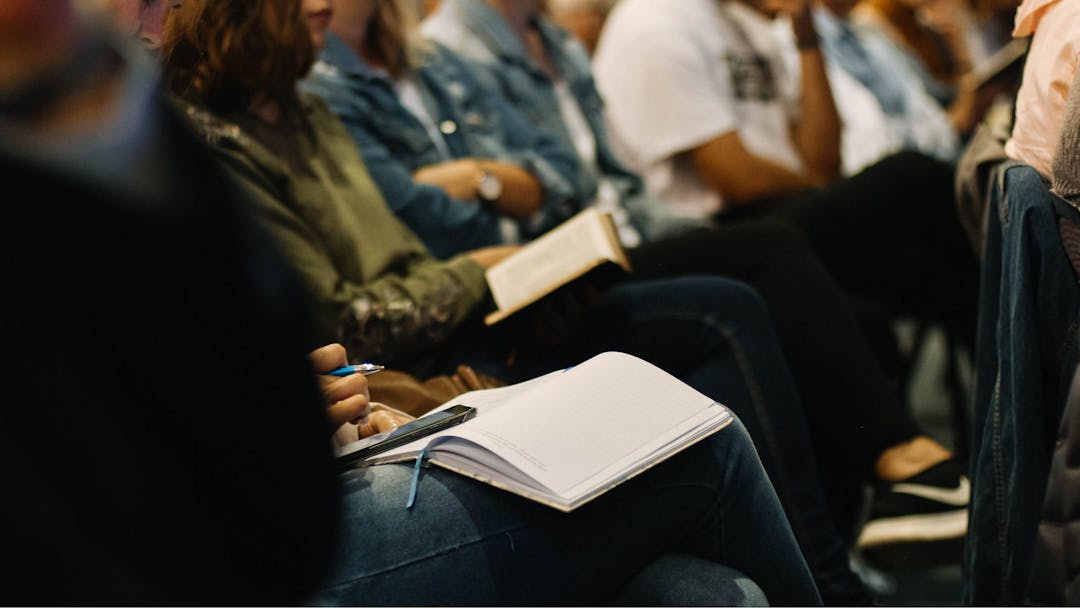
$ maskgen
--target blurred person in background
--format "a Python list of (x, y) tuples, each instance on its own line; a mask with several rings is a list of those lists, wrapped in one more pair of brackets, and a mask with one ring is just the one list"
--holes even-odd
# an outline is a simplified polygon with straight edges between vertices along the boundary
[(5, 405), (0, 410), (0, 474), (8, 491), (0, 509), (7, 526), (2, 545), (11, 559), (2, 576), (7, 602), (28, 605), (103, 604), (280, 604), (300, 601), (325, 573), (339, 518), (327, 423), (311, 367), (302, 354), (310, 348), (306, 306), (296, 285), (250, 220), (235, 190), (207, 160), (206, 151), (158, 94), (156, 73), (140, 51), (94, 30), (68, 0), (5, 0), (0, 6), (0, 172), (7, 187), (1, 271), (14, 291), (3, 301)]
[(1032, 166), (1047, 180), (1051, 175), (1053, 158), (1061, 138), (1066, 105), (1080, 59), (1080, 4), (1074, 0), (1025, 0), (1018, 8), (1013, 33), (1015, 37), (1031, 36), (1032, 40), (1016, 102), (1015, 122), (1010, 137), (1005, 146), (1005, 151), (1009, 158)]
[(925, 88), (943, 105), (948, 105), (955, 97), (960, 80), (976, 63), (979, 57), (987, 54), (979, 48), (972, 49), (972, 44), (981, 44), (977, 37), (970, 34), (974, 29), (973, 10), (962, 0), (861, 0), (853, 13), (853, 19), (862, 26), (874, 29), (908, 52), (911, 65), (923, 80)]

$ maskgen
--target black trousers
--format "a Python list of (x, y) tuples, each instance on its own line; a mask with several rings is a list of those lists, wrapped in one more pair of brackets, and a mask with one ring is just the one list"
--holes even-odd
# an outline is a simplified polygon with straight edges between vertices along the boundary
[[(921, 434), (889, 376), (880, 368), (881, 350), (870, 344), (863, 321), (869, 309), (890, 317), (903, 315), (943, 322), (965, 343), (972, 346), (978, 284), (977, 265), (956, 217), (952, 200), (952, 166), (919, 154), (902, 153), (886, 159), (851, 178), (786, 198), (757, 201), (721, 215), (718, 230), (701, 230), (674, 238), (648, 243), (629, 252), (637, 277), (652, 278), (682, 274), (719, 274), (748, 282), (765, 298), (781, 345), (804, 401), (826, 496), (842, 531), (853, 523), (859, 495), (857, 482), (871, 479), (871, 466), (884, 449)], [(857, 315), (851, 303), (862, 302)]]
[(805, 406), (812, 438), (820, 454), (836, 456), (827, 460), (841, 462), (846, 469), (857, 469), (861, 478), (869, 478), (873, 464), (883, 450), (921, 433), (880, 367), (847, 299), (815, 253), (810, 241), (796, 229), (780, 223), (754, 221), (713, 229), (701, 229), (676, 237), (646, 243), (627, 252), (636, 278), (647, 279), (693, 274), (715, 274), (744, 281), (756, 289), (766, 301), (776, 333)]
[(955, 212), (953, 188), (954, 166), (917, 153), (903, 152), (887, 158), (852, 177), (792, 196), (760, 201), (724, 213), (718, 218), (724, 225), (767, 219), (794, 226), (808, 238), (829, 272), (841, 287), (856, 296), (881, 304), (894, 315), (910, 316), (944, 323), (966, 346), (973, 346), (978, 289), (978, 266)]

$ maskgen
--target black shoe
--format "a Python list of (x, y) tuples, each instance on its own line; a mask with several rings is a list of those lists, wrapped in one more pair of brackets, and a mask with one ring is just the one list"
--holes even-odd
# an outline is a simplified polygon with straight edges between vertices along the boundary
[(861, 532), (857, 545), (868, 562), (881, 569), (919, 569), (950, 563), (959, 563), (962, 557), (963, 544), (967, 529), (970, 486), (964, 467), (955, 459), (950, 459), (902, 481), (885, 483), (877, 489), (868, 520)]

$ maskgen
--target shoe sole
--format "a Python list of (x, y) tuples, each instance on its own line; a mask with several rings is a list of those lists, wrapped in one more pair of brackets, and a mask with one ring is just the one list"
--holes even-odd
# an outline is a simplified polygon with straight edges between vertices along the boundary
[(867, 549), (881, 545), (916, 542), (935, 541), (962, 537), (966, 534), (968, 522), (967, 509), (934, 514), (912, 515), (871, 521), (864, 527), (857, 542), (858, 546)]

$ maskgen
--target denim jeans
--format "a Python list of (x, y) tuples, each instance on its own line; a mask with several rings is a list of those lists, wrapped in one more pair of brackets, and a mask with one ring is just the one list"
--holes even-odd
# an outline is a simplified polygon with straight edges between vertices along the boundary
[(629, 282), (610, 288), (578, 334), (556, 348), (546, 349), (532, 345), (516, 351), (513, 367), (506, 366), (506, 348), (495, 347), (492, 335), (475, 334), (458, 341), (457, 349), (446, 353), (446, 372), (461, 362), (496, 376), (518, 381), (583, 361), (597, 353), (610, 350), (625, 352), (649, 361), (732, 409), (744, 422), (784, 507), (796, 537), (824, 598), (833, 603), (854, 603), (870, 601), (864, 586), (850, 570), (845, 546), (825, 503), (803, 406), (775, 336), (765, 304), (756, 292), (741, 282), (713, 276), (689, 276), (673, 279)]
[(1007, 163), (994, 171), (995, 186), (991, 191), (980, 298), (976, 358), (976, 381), (970, 473), (972, 494), (965, 566), (964, 602), (969, 605), (1022, 604), (1030, 566), (1035, 531), (1039, 519), (1056, 431), (1077, 359), (1075, 339), (1078, 305), (1077, 281), (1061, 241), (1058, 225), (1061, 216), (1077, 219), (1076, 211), (1049, 193), (1047, 185), (1033, 168)]
[[(650, 599), (640, 589), (642, 582), (676, 603), (725, 604), (753, 600), (739, 592), (739, 585), (719, 585), (713, 594), (699, 583), (717, 579), (716, 564), (728, 565), (755, 582), (774, 605), (811, 605), (821, 603), (811, 577), (745, 429), (737, 422), (568, 515), (434, 466), (423, 471), (414, 508), (405, 510), (413, 468), (407, 464), (385, 465), (352, 470), (343, 474), (344, 520), (338, 556), (324, 587), (310, 601), (317, 604), (384, 605), (593, 605), (612, 600)], [(663, 567), (671, 554), (695, 557), (677, 560), (681, 568)]]

